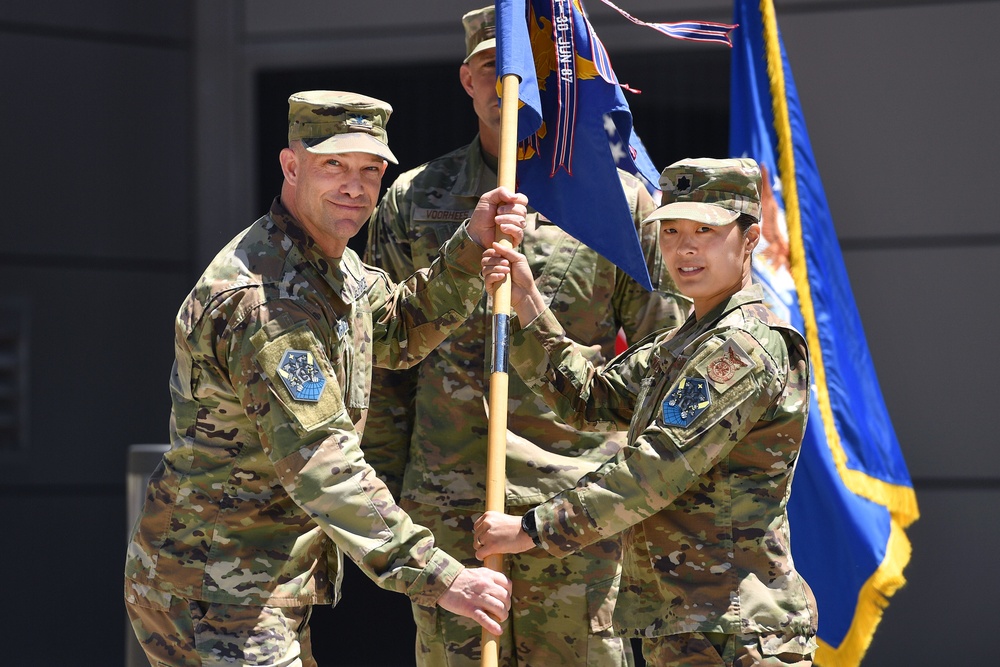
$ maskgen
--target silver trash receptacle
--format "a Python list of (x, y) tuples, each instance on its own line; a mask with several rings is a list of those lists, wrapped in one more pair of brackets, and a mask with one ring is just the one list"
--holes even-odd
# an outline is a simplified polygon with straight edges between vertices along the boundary
[[(159, 463), (163, 455), (171, 446), (167, 444), (138, 444), (128, 446), (126, 480), (127, 525), (126, 530), (126, 540), (130, 535), (132, 529), (143, 506), (145, 490), (149, 476)], [(125, 667), (144, 667), (149, 664), (126, 616), (125, 639)]]

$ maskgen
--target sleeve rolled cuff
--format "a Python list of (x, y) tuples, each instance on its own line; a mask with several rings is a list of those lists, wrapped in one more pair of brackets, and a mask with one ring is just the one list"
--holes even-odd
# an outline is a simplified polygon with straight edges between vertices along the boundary
[(460, 562), (439, 548), (435, 548), (427, 564), (407, 590), (408, 597), (416, 604), (430, 607), (436, 605), (437, 601), (446, 590), (450, 587), (457, 577), (466, 568)]
[(552, 555), (563, 557), (603, 538), (583, 509), (559, 495), (535, 507), (536, 527), (541, 548)]
[(520, 322), (521, 328), (513, 334), (521, 337), (516, 342), (521, 342), (529, 336), (538, 340), (543, 341), (552, 337), (559, 337), (565, 334), (565, 330), (550, 309), (548, 307), (529, 322)]
[(481, 261), (484, 250), (468, 233), (469, 218), (467, 219), (446, 243), (444, 253), (450, 265), (466, 274), (478, 276), (482, 282), (481, 273), (482, 268)]

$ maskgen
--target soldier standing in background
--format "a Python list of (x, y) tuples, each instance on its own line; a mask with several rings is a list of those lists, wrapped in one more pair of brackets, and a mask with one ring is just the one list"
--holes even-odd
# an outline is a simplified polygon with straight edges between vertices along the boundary
[[(414, 519), (432, 530), (440, 546), (469, 564), (477, 563), (471, 538), (473, 521), (484, 508), (486, 471), (487, 421), (485, 410), (491, 320), (485, 297), (468, 321), (417, 367), (403, 372), (376, 372), (374, 382), (385, 389), (374, 397), (363, 444), (364, 453)], [(471, 213), (481, 194), (496, 185), (500, 116), (496, 89), (494, 8), (490, 6), (464, 15), (466, 57), (459, 74), (479, 120), (479, 133), (472, 143), (401, 175), (386, 193), (370, 228), (366, 258), (397, 279), (431, 263), (442, 245)], [(631, 662), (631, 648), (610, 630), (620, 568), (620, 542), (611, 536), (559, 562), (536, 550), (510, 558), (508, 574), (513, 582), (513, 610), (500, 642), (501, 665), (623, 665)], [(650, 293), (610, 263), (537, 213), (529, 213), (523, 248), (543, 294), (572, 337), (588, 347), (595, 365), (612, 358), (618, 328), (634, 341), (657, 329), (680, 325), (691, 306), (677, 294), (658, 256), (655, 229), (642, 228), (641, 239), (655, 291)], [(506, 503), (515, 513), (542, 501), (594, 469), (622, 446), (625, 434), (581, 434), (560, 420), (512, 374), (509, 390)], [(476, 623), (415, 601), (412, 607), (417, 628), (417, 665), (479, 665), (481, 632)], [(640, 180), (620, 171), (621, 181), (637, 226), (656, 207)]]
[(151, 476), (142, 510), (127, 548), (125, 602), (137, 636), (153, 666), (260, 664), (314, 667), (308, 622), (312, 605), (338, 603), (344, 553), (383, 588), (403, 593), (420, 605), (440, 605), (497, 633), (509, 607), (509, 580), (485, 568), (469, 569), (436, 544), (430, 531), (410, 520), (362, 456), (359, 444), (368, 410), (371, 365), (405, 367), (416, 363), (463, 321), (483, 298), (480, 258), (495, 237), (496, 225), (519, 241), (524, 223), (525, 197), (497, 189), (482, 195), (468, 221), (446, 242), (433, 266), (396, 285), (384, 272), (363, 264), (347, 243), (371, 216), (390, 153), (385, 128), (392, 107), (381, 101), (351, 93), (312, 90), (289, 98), (289, 146), (279, 153), (285, 182), (270, 211), (238, 236), (215, 257), (181, 307), (175, 323), (176, 359), (171, 379), (171, 447)]
[(649, 665), (807, 667), (816, 648), (817, 610), (812, 591), (793, 565), (786, 509), (809, 410), (809, 357), (804, 337), (765, 307), (762, 288), (751, 281), (752, 253), (760, 238), (760, 171), (753, 159), (684, 160), (663, 170), (660, 181), (666, 203), (649, 217), (647, 226), (659, 229), (661, 253), (679, 289), (694, 300), (694, 313), (680, 328), (659, 333), (633, 346), (604, 368), (595, 368), (588, 350), (571, 341), (535, 286), (523, 256), (496, 245), (483, 262), (488, 286), (513, 266), (511, 303), (524, 327), (511, 338), (511, 363), (522, 379), (562, 416), (582, 429), (629, 428), (627, 447), (568, 490), (517, 516), (487, 511), (474, 528), (479, 557), (541, 548), (560, 558), (624, 530), (623, 578), (614, 623), (623, 632), (643, 638), (643, 655)]

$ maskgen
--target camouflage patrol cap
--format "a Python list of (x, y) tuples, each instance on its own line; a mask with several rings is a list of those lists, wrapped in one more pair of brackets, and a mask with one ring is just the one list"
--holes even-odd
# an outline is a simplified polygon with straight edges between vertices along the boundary
[(387, 144), (387, 134), (385, 128), (393, 108), (384, 101), (351, 92), (335, 91), (304, 91), (293, 94), (289, 99), (289, 120), (288, 141), (301, 140), (309, 152), (320, 154), (329, 154), (358, 152), (371, 153), (397, 165), (397, 161)]
[(465, 14), (462, 19), (465, 32), (466, 51), (467, 55), (463, 62), (468, 63), (472, 56), (486, 49), (496, 47), (496, 32), (495, 5), (490, 5), (480, 9), (471, 11)]
[(733, 222), (742, 214), (748, 214), (759, 222), (761, 218), (760, 187), (760, 168), (754, 160), (746, 158), (724, 159), (699, 158), (695, 159), (688, 158), (670, 165), (662, 171), (659, 181), (664, 204), (655, 210), (644, 222), (677, 219), (686, 219), (714, 226), (722, 226)]

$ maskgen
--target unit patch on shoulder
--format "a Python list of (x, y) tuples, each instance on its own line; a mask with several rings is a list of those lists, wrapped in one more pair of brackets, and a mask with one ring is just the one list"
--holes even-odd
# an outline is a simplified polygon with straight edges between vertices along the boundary
[(310, 351), (287, 349), (284, 353), (278, 365), (277, 371), (291, 395), (296, 401), (318, 402), (327, 381)]
[(756, 365), (752, 359), (740, 346), (734, 339), (729, 339), (720, 347), (716, 353), (707, 363), (707, 377), (717, 391), (721, 393), (741, 379), (753, 369)]
[(662, 418), (665, 425), (672, 426), (687, 427), (711, 405), (711, 401), (707, 381), (697, 377), (682, 377), (678, 383), (667, 395), (662, 404)]

